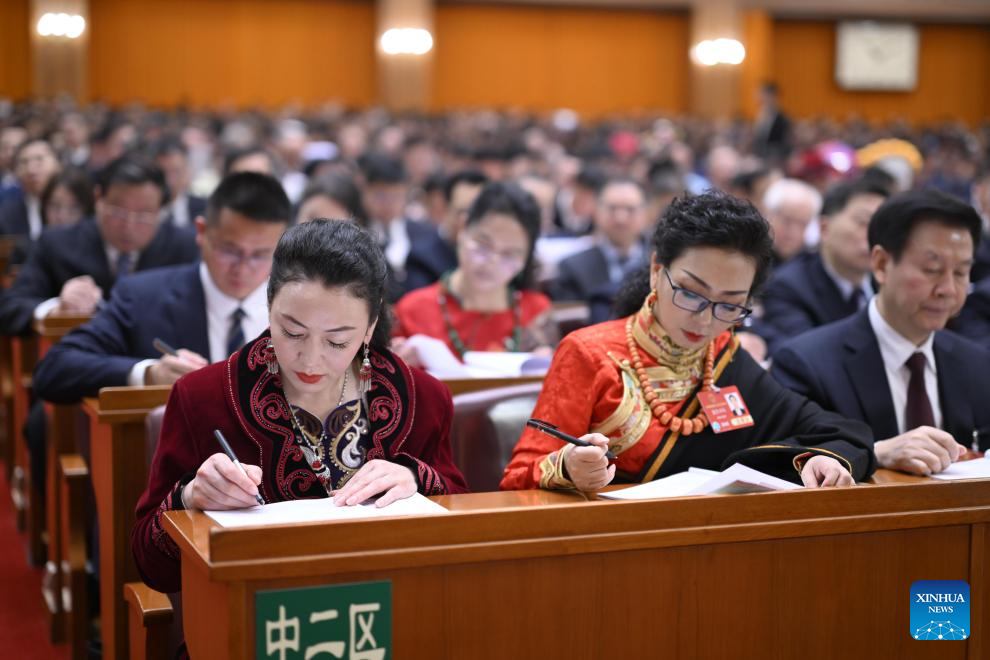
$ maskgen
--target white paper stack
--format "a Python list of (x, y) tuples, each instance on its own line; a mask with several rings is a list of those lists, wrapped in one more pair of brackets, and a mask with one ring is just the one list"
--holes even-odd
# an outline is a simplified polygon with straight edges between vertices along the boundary
[(604, 498), (622, 500), (642, 500), (695, 495), (718, 494), (735, 494), (799, 489), (804, 487), (767, 474), (737, 463), (721, 472), (717, 472), (693, 467), (687, 471), (626, 489), (598, 494)]
[(470, 351), (465, 353), (463, 363), (454, 355), (443, 341), (424, 335), (413, 335), (405, 340), (405, 346), (414, 348), (424, 368), (432, 375), (438, 378), (494, 378), (517, 377), (523, 375), (540, 375), (546, 372), (550, 363), (550, 357), (535, 356), (527, 352), (490, 352)]

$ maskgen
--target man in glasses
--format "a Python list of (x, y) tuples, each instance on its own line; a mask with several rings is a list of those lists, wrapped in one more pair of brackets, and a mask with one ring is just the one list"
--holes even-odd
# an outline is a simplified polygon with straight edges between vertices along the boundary
[(811, 331), (784, 344), (775, 354), (772, 372), (779, 382), (845, 417), (864, 421), (872, 427), (876, 440), (874, 448), (880, 467), (927, 475), (943, 471), (972, 446), (984, 451), (990, 447), (990, 408), (985, 404), (990, 385), (990, 354), (983, 347), (944, 329), (949, 319), (960, 311), (966, 299), (975, 246), (979, 244), (982, 222), (973, 208), (954, 198), (931, 190), (901, 193), (891, 197), (873, 214), (868, 230), (873, 275), (880, 289), (865, 309), (848, 318)]
[(198, 256), (193, 234), (161, 222), (161, 211), (168, 198), (164, 175), (158, 167), (141, 157), (128, 155), (116, 160), (107, 167), (97, 188), (96, 221), (85, 220), (73, 226), (52, 228), (43, 233), (12, 286), (0, 298), (0, 332), (11, 335), (27, 333), (34, 319), (43, 318), (51, 313), (92, 314), (107, 295), (116, 280), (137, 271), (193, 261)]
[[(160, 269), (132, 276), (115, 287), (109, 303), (88, 323), (74, 330), (49, 352), (37, 367), (33, 386), (41, 397), (54, 402), (68, 402), (96, 394), (104, 386), (170, 384), (186, 373), (224, 359), (268, 326), (266, 289), (275, 247), (291, 218), (290, 202), (276, 178), (253, 172), (240, 172), (227, 176), (210, 197), (205, 215), (196, 219), (196, 240), (202, 252), (202, 262)], [(155, 345), (156, 338), (166, 343)]]

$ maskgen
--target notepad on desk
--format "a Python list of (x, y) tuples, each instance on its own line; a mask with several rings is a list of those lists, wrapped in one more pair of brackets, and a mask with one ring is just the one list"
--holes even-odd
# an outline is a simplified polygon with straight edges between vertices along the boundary
[(737, 463), (721, 472), (692, 467), (686, 471), (633, 487), (599, 494), (602, 498), (622, 500), (642, 500), (695, 495), (720, 494), (737, 494), (799, 489), (803, 486), (766, 474), (741, 464)]
[(293, 500), (243, 509), (219, 511), (204, 511), (207, 515), (224, 527), (268, 526), (285, 524), (342, 521), (382, 517), (447, 514), (449, 510), (418, 493), (380, 508), (371, 501), (359, 505), (347, 506), (336, 506), (330, 498)]

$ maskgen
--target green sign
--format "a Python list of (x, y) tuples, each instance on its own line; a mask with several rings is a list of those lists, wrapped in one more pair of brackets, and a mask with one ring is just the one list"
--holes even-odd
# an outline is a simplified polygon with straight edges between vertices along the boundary
[(274, 658), (278, 660), (311, 659), (383, 660), (391, 656), (391, 581), (384, 581), (290, 589), (258, 591), (255, 598), (256, 658)]

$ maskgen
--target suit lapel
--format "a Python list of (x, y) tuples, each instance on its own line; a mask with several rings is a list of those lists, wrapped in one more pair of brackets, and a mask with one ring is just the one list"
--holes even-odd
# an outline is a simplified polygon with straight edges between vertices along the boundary
[(844, 366), (862, 409), (863, 419), (873, 428), (876, 439), (885, 439), (898, 435), (897, 419), (890, 392), (890, 388), (878, 342), (869, 321), (868, 312), (864, 310), (859, 313), (850, 327), (850, 331), (845, 343), (846, 353), (843, 358)]
[(193, 351), (211, 360), (205, 297), (199, 273), (199, 263), (183, 268), (182, 272), (174, 279), (164, 311), (165, 315), (173, 325), (175, 340), (178, 346)]
[(972, 441), (971, 434), (976, 427), (969, 394), (966, 390), (965, 381), (960, 380), (961, 376), (969, 372), (972, 367), (967, 365), (962, 351), (957, 350), (952, 336), (942, 332), (936, 332), (933, 348), (936, 362), (939, 404), (942, 415), (942, 428), (955, 437), (957, 441), (968, 447)]
[(95, 220), (82, 220), (78, 225), (80, 229), (80, 239), (83, 247), (79, 250), (79, 254), (84, 255), (87, 261), (85, 272), (90, 275), (107, 296), (113, 286), (115, 279), (109, 263), (105, 244)]

